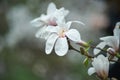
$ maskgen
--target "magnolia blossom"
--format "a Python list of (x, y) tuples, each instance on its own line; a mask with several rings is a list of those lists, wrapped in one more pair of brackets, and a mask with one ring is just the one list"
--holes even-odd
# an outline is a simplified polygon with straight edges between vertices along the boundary
[[(47, 14), (45, 14), (47, 15), (43, 14), (39, 17), (31, 21), (31, 24), (36, 27), (40, 27), (39, 31), (36, 33), (36, 37), (39, 38), (47, 38), (47, 37), (49, 33), (48, 31), (47, 33), (46, 27), (51, 26), (55, 27), (56, 26), (58, 25), (57, 22), (61, 22), (64, 21), (64, 17), (69, 13), (69, 11), (64, 9), (63, 7), (59, 9), (57, 9), (55, 4), (54, 3), (50, 3), (47, 10)], [(44, 33), (44, 37), (43, 35)]]
[[(47, 29), (51, 32), (51, 34), (48, 38), (46, 44), (46, 49), (45, 47), (46, 54), (50, 54), (52, 52), (53, 46), (55, 49), (55, 53), (60, 56), (64, 56), (68, 51), (69, 47), (68, 48), (69, 43), (68, 45), (68, 39), (72, 41), (76, 42), (76, 43), (81, 41), (81, 37), (79, 33), (76, 29), (70, 29), (70, 27), (73, 22), (74, 21), (70, 21), (66, 23), (65, 22), (57, 24), (59, 25), (54, 28), (47, 27), (51, 29)], [(80, 23), (82, 22), (75, 21), (74, 22)], [(54, 46), (55, 44), (55, 48)]]
[(103, 80), (107, 78), (108, 77), (109, 67), (109, 63), (108, 58), (103, 56), (104, 55), (100, 55), (98, 56), (96, 57), (98, 58), (94, 58), (92, 63), (93, 67), (90, 67), (88, 70), (88, 74), (91, 75), (96, 72), (99, 78), (101, 78)]
[[(109, 36), (100, 38), (100, 40), (104, 41), (100, 43), (96, 46), (102, 49), (107, 45), (111, 47), (107, 49), (109, 50), (107, 50), (109, 54), (114, 55), (118, 52), (120, 43), (120, 23), (117, 23), (115, 28), (113, 32), (114, 32), (114, 35), (113, 36)], [(99, 53), (101, 51), (97, 49), (94, 49), (94, 53), (95, 55)]]

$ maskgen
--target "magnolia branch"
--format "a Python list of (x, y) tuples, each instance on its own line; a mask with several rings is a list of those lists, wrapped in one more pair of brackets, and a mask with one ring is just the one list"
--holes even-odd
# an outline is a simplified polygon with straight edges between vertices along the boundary
[[(68, 42), (69, 44), (69, 49), (72, 50), (76, 51), (76, 52), (80, 53), (85, 56), (89, 58), (93, 58), (98, 56), (100, 53), (96, 55), (91, 56), (93, 55), (91, 55), (86, 51), (85, 50), (83, 54), (82, 51), (76, 49), (70, 45), (70, 42)], [(94, 49), (95, 48), (107, 53), (107, 51), (102, 49), (98, 47), (92, 46), (94, 45), (89, 45), (90, 48)], [(109, 61), (114, 62), (120, 63), (120, 61), (112, 60), (114, 59), (109, 59)], [(84, 49), (83, 46), (82, 49)]]

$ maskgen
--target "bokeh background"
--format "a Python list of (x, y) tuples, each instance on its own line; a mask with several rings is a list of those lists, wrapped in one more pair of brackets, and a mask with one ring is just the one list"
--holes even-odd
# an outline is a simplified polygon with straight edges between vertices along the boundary
[[(116, 22), (120, 21), (120, 0), (0, 0), (0, 80), (97, 80), (95, 76), (88, 76), (87, 71), (88, 67), (84, 66), (83, 63), (84, 58), (81, 54), (74, 51), (70, 50), (66, 56), (62, 57), (57, 56), (54, 52), (50, 55), (46, 55), (44, 50), (45, 46), (45, 40), (35, 38), (35, 33), (37, 32), (38, 28), (33, 28), (35, 27), (31, 26), (30, 21), (40, 16), (41, 13), (46, 13), (47, 7), (50, 2), (54, 2), (57, 6), (57, 8), (64, 7), (70, 11), (69, 15), (67, 16), (67, 20), (79, 20), (85, 23), (86, 24), (85, 26), (72, 24), (72, 28), (75, 28), (79, 30), (83, 40), (88, 41), (92, 40), (94, 45), (98, 44), (100, 42), (99, 37), (100, 37), (113, 34), (112, 30), (113, 30), (116, 23)], [(79, 46), (75, 45), (73, 45), (75, 48), (79, 50)]]

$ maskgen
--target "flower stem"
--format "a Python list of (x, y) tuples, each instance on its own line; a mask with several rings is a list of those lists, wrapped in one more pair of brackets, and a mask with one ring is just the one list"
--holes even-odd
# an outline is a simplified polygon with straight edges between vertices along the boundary
[(92, 45), (88, 45), (91, 47), (89, 48), (95, 48), (104, 52), (108, 52), (107, 51), (98, 47)]
[[(93, 56), (89, 55), (89, 53), (85, 51), (85, 55), (84, 53), (83, 55), (89, 58), (93, 58), (99, 55), (99, 54)], [(75, 52), (81, 53), (81, 51), (76, 49), (75, 48), (71, 46), (70, 42), (68, 42), (69, 44), (69, 49), (72, 50), (77, 51)], [(91, 45), (88, 46), (93, 49), (95, 48), (107, 53), (107, 51), (95, 46)], [(109, 61), (113, 62), (117, 62), (120, 63), (120, 61), (113, 60), (109, 59)], [(80, 43), (79, 45), (81, 46)]]
[[(83, 55), (88, 57), (89, 58), (94, 58), (94, 56), (89, 55), (87, 51), (85, 55), (84, 53)], [(74, 48), (70, 45), (70, 49), (73, 50), (74, 50), (79, 53), (80, 53), (82, 52)]]

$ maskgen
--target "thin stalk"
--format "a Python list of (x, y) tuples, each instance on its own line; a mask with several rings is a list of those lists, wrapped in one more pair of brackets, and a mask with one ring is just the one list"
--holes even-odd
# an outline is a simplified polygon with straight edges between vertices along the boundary
[[(92, 56), (88, 54), (90, 53), (85, 52), (87, 53), (83, 54), (85, 56), (89, 58), (93, 58), (99, 55), (99, 54)], [(79, 53), (80, 53), (82, 52), (76, 49), (70, 45), (70, 42), (68, 42), (69, 44), (69, 49), (73, 50)], [(90, 48), (95, 48), (105, 52), (107, 52), (107, 51), (100, 48), (96, 47), (92, 45), (90, 45)], [(120, 64), (120, 61), (117, 61), (109, 59), (109, 61), (114, 62), (119, 62)]]

